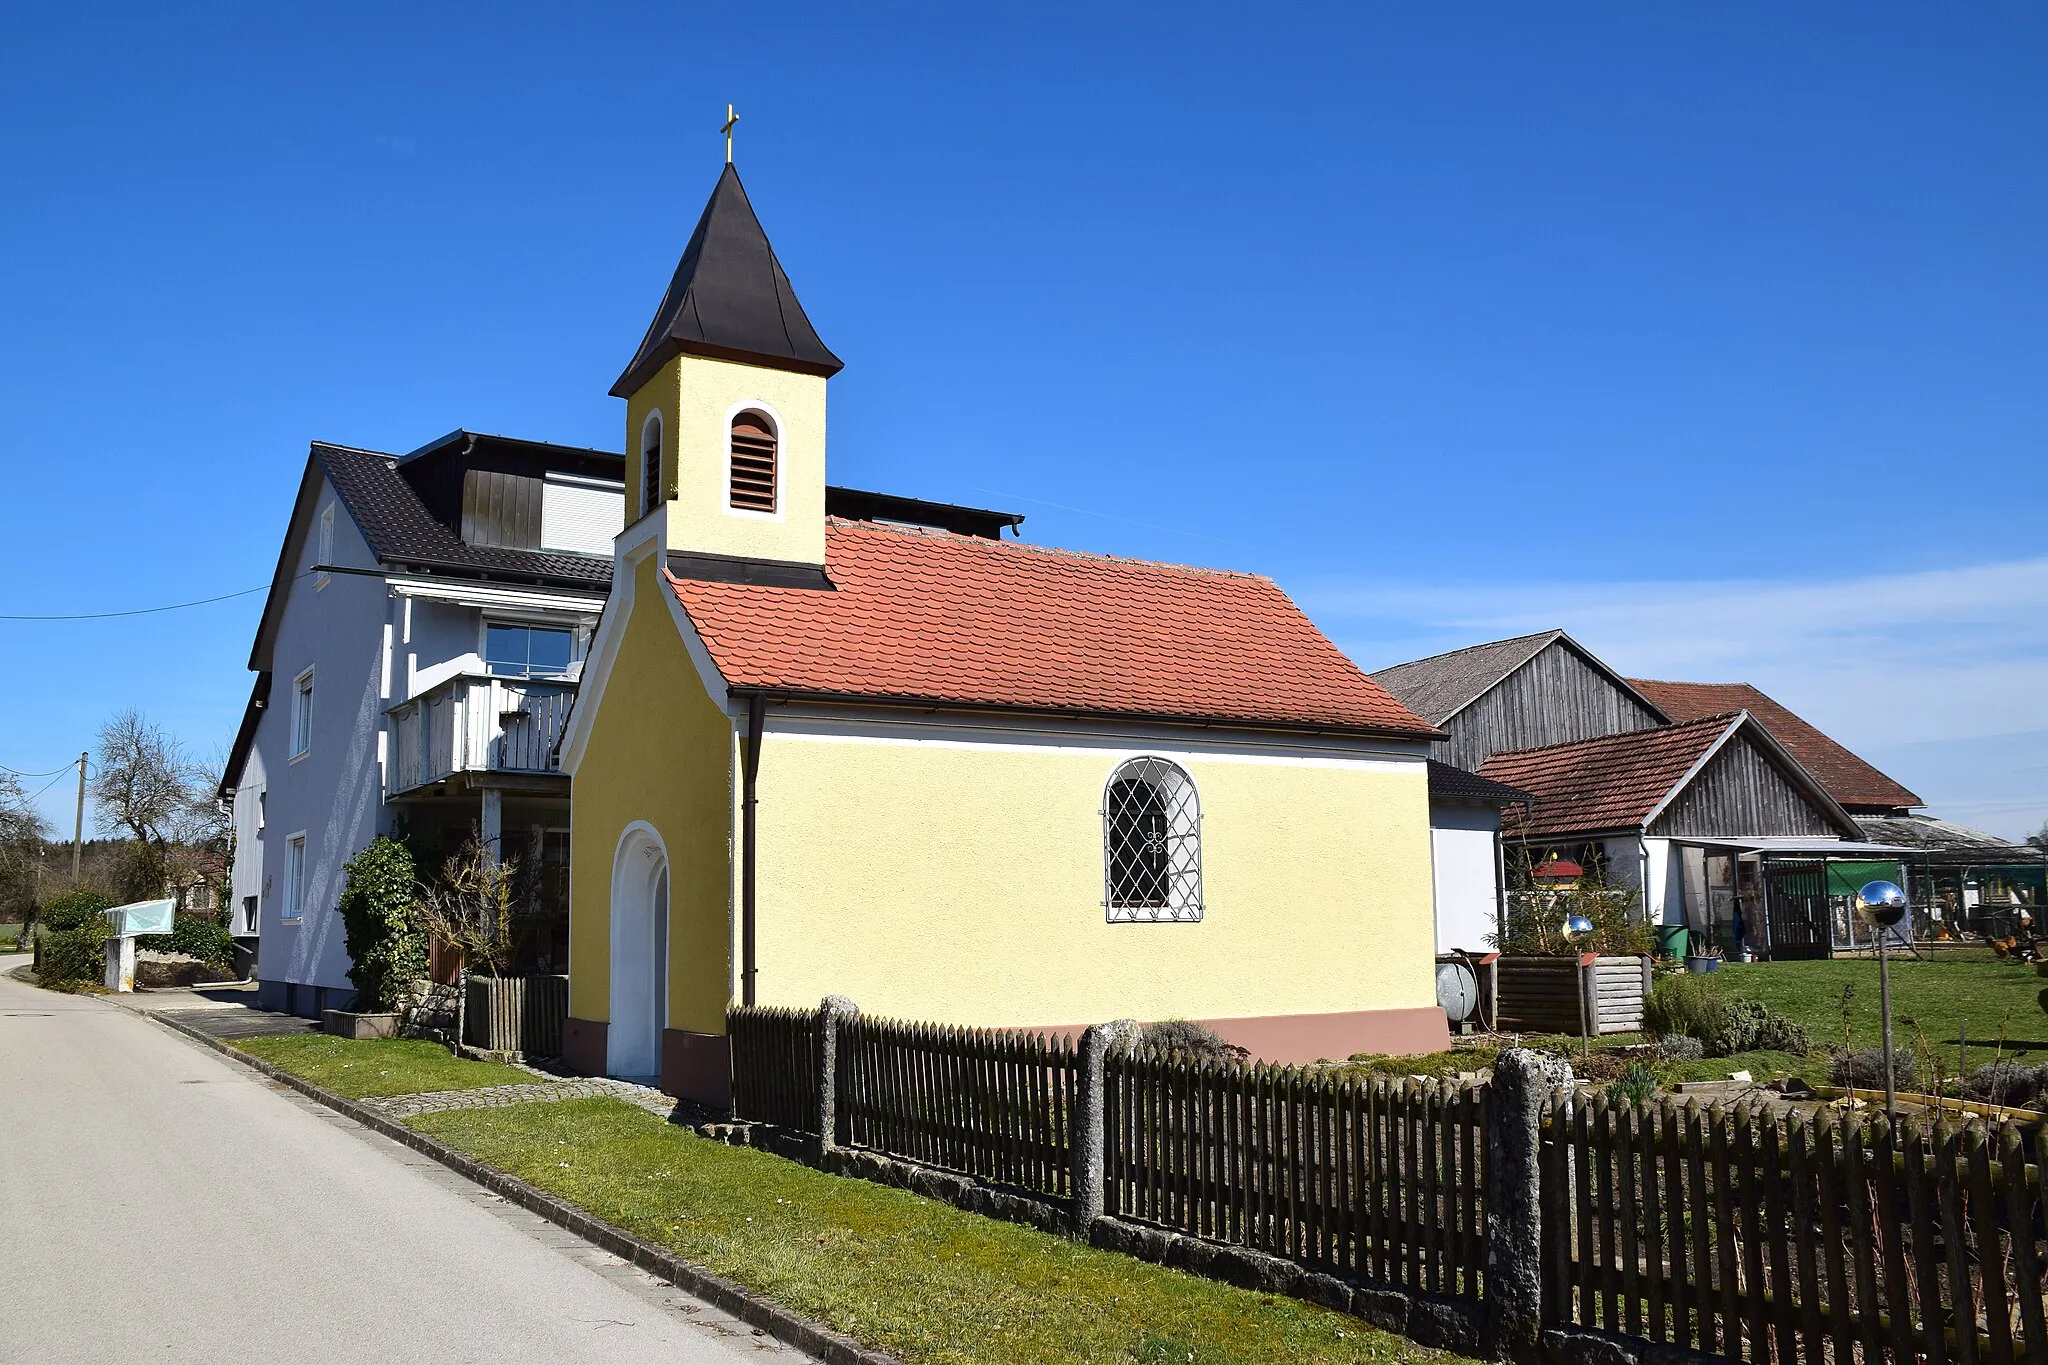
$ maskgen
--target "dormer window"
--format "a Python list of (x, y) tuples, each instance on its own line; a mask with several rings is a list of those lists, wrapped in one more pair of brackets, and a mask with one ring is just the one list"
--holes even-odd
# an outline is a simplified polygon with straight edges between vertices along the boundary
[(773, 514), (777, 509), (777, 439), (767, 417), (751, 410), (734, 416), (730, 431), (729, 504), (732, 509)]
[(644, 516), (654, 510), (661, 500), (662, 421), (660, 413), (650, 413), (643, 426), (641, 441), (641, 452), (643, 467), (640, 514)]

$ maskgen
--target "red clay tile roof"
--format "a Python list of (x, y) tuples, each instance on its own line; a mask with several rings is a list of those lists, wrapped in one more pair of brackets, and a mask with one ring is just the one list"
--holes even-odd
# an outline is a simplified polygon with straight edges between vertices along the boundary
[(1530, 837), (1638, 828), (1735, 721), (1734, 715), (1719, 715), (1673, 725), (1526, 750), (1496, 753), (1480, 767), (1480, 776), (1519, 788), (1535, 796), (1535, 805), (1526, 817), (1511, 806), (1504, 814), (1504, 829)]
[(827, 568), (836, 591), (668, 579), (727, 683), (735, 688), (1053, 711), (1232, 721), (1427, 736), (1435, 732), (1368, 678), (1319, 631), (1271, 580), (1258, 576), (1083, 554), (940, 532), (827, 519)]
[(1922, 799), (1748, 683), (1711, 684), (1633, 679), (1629, 681), (1677, 722), (1745, 709), (1844, 807), (1853, 811), (1891, 811), (1924, 805)]

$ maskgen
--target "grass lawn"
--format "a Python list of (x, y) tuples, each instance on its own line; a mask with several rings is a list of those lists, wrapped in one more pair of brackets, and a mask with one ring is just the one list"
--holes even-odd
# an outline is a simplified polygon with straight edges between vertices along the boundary
[(18, 943), (22, 930), (22, 925), (18, 923), (0, 923), (0, 951), (12, 951)]
[[(1891, 970), (1895, 1046), (1913, 1050), (1923, 1036), (1930, 1047), (1944, 1049), (1946, 1072), (1955, 1074), (1958, 1041), (1966, 1025), (1970, 1069), (1993, 1060), (2002, 1030), (2007, 1059), (2037, 1064), (2048, 1061), (2048, 1019), (2037, 999), (2048, 984), (2031, 966), (1994, 960), (1953, 960), (1939, 957), (1924, 961), (1893, 959)], [(1881, 1045), (1879, 972), (1876, 960), (1837, 960), (1724, 965), (1717, 974), (1730, 994), (1754, 999), (1804, 1025), (1817, 1047), (1843, 1044), (1843, 989), (1854, 990), (1849, 1007), (1850, 1042), (1858, 1050)]]
[(232, 1044), (243, 1051), (348, 1098), (366, 1098), (537, 1082), (538, 1078), (518, 1068), (457, 1058), (439, 1044), (423, 1040), (354, 1040), (312, 1034), (244, 1039)]
[[(2005, 1059), (2031, 1064), (2048, 1063), (2048, 1017), (2037, 1001), (2047, 983), (2030, 965), (2001, 962), (1987, 956), (1892, 962), (1894, 1042), (1900, 1050), (1918, 1052), (1922, 1038), (1938, 1054), (1943, 1075), (1957, 1075), (1958, 1039), (1967, 1028), (1967, 1065), (1970, 1071), (1996, 1058), (2001, 1029), (2005, 1030)], [(1849, 1044), (1859, 1050), (1881, 1045), (1880, 989), (1876, 960), (1837, 959), (1724, 965), (1714, 977), (1730, 996), (1753, 999), (1805, 1026), (1815, 1048), (1807, 1058), (1770, 1050), (1683, 1062), (1659, 1061), (1651, 1065), (1661, 1083), (1726, 1079), (1734, 1071), (1746, 1069), (1758, 1083), (1797, 1075), (1815, 1085), (1829, 1082), (1829, 1049), (1843, 1046), (1843, 988), (1853, 989), (1848, 1008)], [(1499, 1048), (1495, 1040), (1479, 1039), (1470, 1047), (1418, 1057), (1378, 1057), (1358, 1059), (1362, 1071), (1401, 1075), (1451, 1076), (1491, 1066)], [(1523, 1044), (1579, 1058), (1583, 1045), (1577, 1037), (1523, 1037)], [(1619, 1034), (1596, 1040), (1594, 1051), (1649, 1041), (1636, 1034)], [(1596, 1060), (1594, 1068), (1579, 1067), (1581, 1075), (1604, 1076)]]
[(1294, 1300), (1235, 1289), (863, 1181), (832, 1176), (775, 1156), (707, 1141), (621, 1101), (593, 1099), (424, 1115), (412, 1126), (854, 1337), (918, 1362), (1138, 1362), (1144, 1365), (1221, 1365), (1225, 1362), (1394, 1362), (1455, 1360), (1342, 1315)]

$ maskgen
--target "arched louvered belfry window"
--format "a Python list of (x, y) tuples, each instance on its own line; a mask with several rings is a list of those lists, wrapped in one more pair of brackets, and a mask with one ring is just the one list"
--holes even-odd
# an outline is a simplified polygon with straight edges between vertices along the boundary
[(644, 516), (654, 510), (661, 500), (662, 420), (659, 412), (649, 414), (643, 426), (641, 441), (641, 452), (643, 464), (640, 514)]
[(746, 411), (733, 417), (730, 434), (729, 505), (733, 509), (773, 514), (777, 509), (778, 440), (769, 419), (758, 412)]
[(1202, 912), (1199, 796), (1192, 780), (1183, 768), (1163, 758), (1145, 756), (1127, 760), (1115, 769), (1106, 785), (1103, 810), (1104, 836), (1105, 906), (1109, 922), (1200, 921)]

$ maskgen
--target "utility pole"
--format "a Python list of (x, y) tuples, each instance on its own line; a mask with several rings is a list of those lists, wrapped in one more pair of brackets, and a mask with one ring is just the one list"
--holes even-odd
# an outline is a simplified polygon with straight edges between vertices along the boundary
[(75, 813), (72, 867), (72, 881), (74, 890), (79, 886), (81, 865), (83, 808), (85, 802), (88, 753), (81, 753), (78, 762), (78, 783)]

